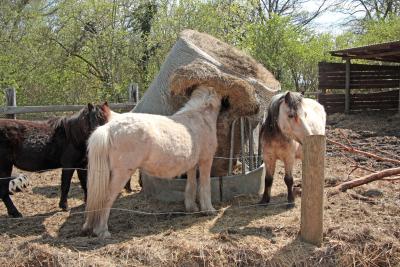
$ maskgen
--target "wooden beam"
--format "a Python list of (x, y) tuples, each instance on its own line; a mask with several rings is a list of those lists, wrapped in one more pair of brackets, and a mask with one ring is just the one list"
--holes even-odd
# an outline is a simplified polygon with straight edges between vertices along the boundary
[[(16, 90), (13, 88), (12, 87), (5, 89), (6, 105), (5, 109), (6, 108), (10, 108), (8, 107), (14, 108), (17, 106), (16, 101)], [(7, 115), (6, 113), (6, 118), (12, 119), (16, 119), (16, 113), (8, 113)]]
[(345, 89), (345, 112), (347, 115), (350, 111), (350, 68), (351, 62), (349, 58), (347, 58), (346, 61), (346, 72)]
[[(62, 112), (77, 111), (86, 106), (84, 105), (51, 105), (47, 106), (31, 106), (9, 107), (5, 107), (1, 109), (0, 110), (0, 114), (20, 114), (31, 113), (54, 112)], [(113, 104), (109, 104), (110, 108), (113, 109), (130, 110), (136, 105), (132, 103), (111, 103)]]
[(306, 137), (303, 146), (302, 178), (301, 214), (301, 225), (300, 234), (302, 239), (307, 242), (318, 246), (321, 245), (323, 237), (323, 199), (324, 177), (326, 142), (326, 137), (323, 135), (312, 135)]

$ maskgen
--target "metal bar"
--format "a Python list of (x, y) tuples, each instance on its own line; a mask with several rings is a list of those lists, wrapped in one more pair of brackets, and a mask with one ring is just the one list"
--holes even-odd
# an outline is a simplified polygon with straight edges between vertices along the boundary
[(246, 172), (246, 164), (244, 159), (245, 155), (244, 146), (245, 141), (244, 140), (244, 119), (242, 116), (240, 119), (240, 125), (241, 143), (241, 154), (242, 170), (242, 174), (245, 174)]
[(234, 147), (234, 135), (235, 125), (237, 120), (235, 119), (232, 123), (231, 127), (231, 131), (230, 148), (229, 163), (228, 172), (228, 176), (232, 174), (232, 168), (233, 162), (232, 164), (233, 159)]
[(254, 150), (253, 146), (254, 144), (253, 135), (253, 131), (252, 127), (251, 120), (247, 118), (249, 129), (249, 171), (252, 171), (254, 167)]

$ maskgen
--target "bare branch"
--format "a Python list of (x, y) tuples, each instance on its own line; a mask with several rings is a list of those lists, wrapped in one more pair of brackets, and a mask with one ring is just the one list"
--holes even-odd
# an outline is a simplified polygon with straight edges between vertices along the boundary
[(392, 168), (388, 169), (382, 171), (367, 175), (357, 179), (351, 181), (345, 182), (335, 187), (338, 191), (342, 191), (343, 192), (347, 190), (348, 189), (352, 188), (381, 179), (387, 177), (400, 174), (400, 167), (396, 168)]

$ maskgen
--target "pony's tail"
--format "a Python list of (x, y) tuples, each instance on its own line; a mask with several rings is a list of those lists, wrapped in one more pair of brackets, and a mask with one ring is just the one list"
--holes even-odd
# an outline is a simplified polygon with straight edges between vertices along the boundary
[(104, 210), (108, 195), (108, 188), (110, 180), (110, 170), (108, 153), (111, 142), (107, 125), (105, 125), (97, 128), (90, 137), (88, 141), (88, 179), (87, 183), (88, 188), (86, 208), (86, 220), (83, 229), (85, 231), (91, 230), (98, 225), (99, 222), (106, 210)]

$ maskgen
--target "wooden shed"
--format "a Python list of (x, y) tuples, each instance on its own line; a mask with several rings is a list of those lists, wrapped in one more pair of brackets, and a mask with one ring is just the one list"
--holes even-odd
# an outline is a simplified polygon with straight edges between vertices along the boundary
[[(319, 102), (323, 105), (328, 113), (343, 112), (348, 113), (353, 111), (372, 110), (385, 110), (400, 111), (400, 41), (384, 43), (366, 46), (334, 51), (329, 52), (332, 56), (341, 57), (346, 63), (337, 63), (319, 62), (319, 88), (322, 93), (318, 95)], [(351, 59), (358, 59), (369, 60), (383, 63), (379, 64), (352, 64)], [(343, 90), (344, 92), (339, 94), (327, 93), (332, 89)]]

